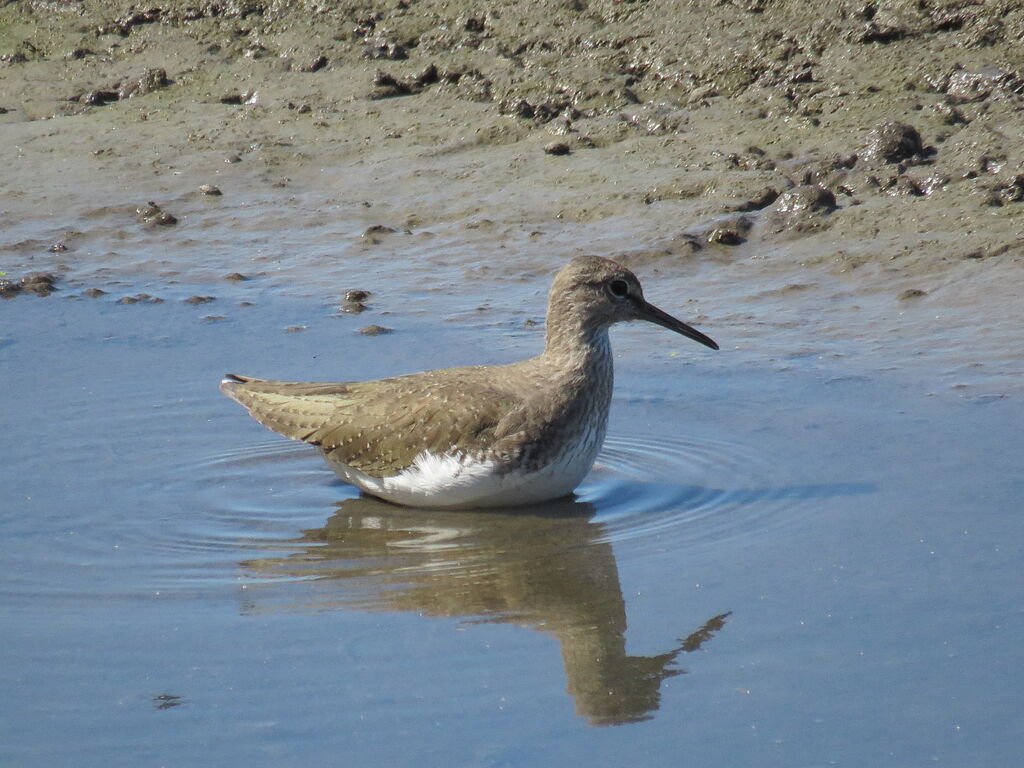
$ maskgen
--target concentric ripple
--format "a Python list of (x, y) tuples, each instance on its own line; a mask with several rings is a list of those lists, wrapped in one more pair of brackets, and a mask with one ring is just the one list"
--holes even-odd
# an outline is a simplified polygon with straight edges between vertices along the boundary
[[(658, 439), (622, 434), (609, 437), (592, 473), (577, 492), (576, 512), (586, 513), (599, 534), (594, 540), (614, 542), (623, 555), (655, 549), (683, 550), (716, 546), (726, 541), (759, 537), (770, 529), (793, 524), (814, 511), (816, 499), (864, 491), (852, 485), (817, 485), (787, 481), (784, 470), (750, 447), (709, 439)], [(207, 512), (203, 525), (189, 532), (178, 528), (181, 539), (160, 544), (170, 551), (212, 551), (224, 548), (287, 548), (289, 541), (301, 540), (303, 547), (317, 546), (307, 534), (324, 526), (326, 520), (359, 508), (349, 501), (358, 492), (337, 480), (309, 447), (272, 438), (193, 460), (192, 465), (177, 468), (176, 484)], [(377, 504), (369, 515), (357, 512), (359, 526), (409, 532), (410, 536), (391, 540), (388, 551), (446, 551), (456, 562), (461, 539), (455, 529), (476, 529), (511, 513), (498, 511), (442, 513)], [(531, 515), (530, 508), (511, 512), (520, 518)], [(538, 507), (533, 514), (548, 515), (549, 507)], [(438, 546), (438, 530), (443, 532), (443, 546)]]
[(193, 572), (179, 571), (178, 576), (236, 579), (238, 562), (257, 553), (291, 550), (303, 529), (321, 524), (326, 510), (346, 494), (355, 496), (355, 491), (340, 483), (309, 446), (271, 437), (207, 455), (198, 454), (177, 465), (168, 466), (152, 484), (154, 493), (163, 493), (178, 509), (180, 514), (164, 519), (157, 534), (139, 543), (163, 563), (162, 572), (173, 579), (176, 566), (185, 563), (193, 566)]
[(768, 451), (760, 452), (747, 445), (707, 439), (650, 438), (646, 436), (610, 435), (591, 475), (577, 492), (579, 497), (597, 507), (596, 520), (604, 525), (608, 541), (629, 543), (630, 549), (671, 548), (680, 549), (713, 546), (729, 540), (759, 537), (771, 529), (796, 523), (814, 510), (816, 499), (863, 492), (865, 488), (851, 484), (817, 484), (797, 482), (785, 468), (769, 460)]

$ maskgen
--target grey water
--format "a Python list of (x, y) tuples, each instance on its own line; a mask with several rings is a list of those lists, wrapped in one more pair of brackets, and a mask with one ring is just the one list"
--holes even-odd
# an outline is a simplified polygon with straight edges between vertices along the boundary
[[(1020, 429), (1024, 414), (1020, 398), (925, 397), (920, 387), (895, 377), (857, 375), (854, 363), (796, 355), (773, 367), (725, 350), (716, 356), (652, 327), (614, 330), (618, 376), (609, 437), (597, 465), (573, 499), (516, 512), (443, 512), (403, 509), (360, 497), (327, 469), (313, 450), (267, 433), (216, 389), (224, 371), (303, 379), (365, 378), (449, 364), (503, 362), (538, 351), (542, 337), (510, 310), (404, 323), (396, 308), (393, 334), (367, 338), (315, 300), (254, 290), (255, 306), (222, 310), (173, 302), (124, 306), (108, 298), (23, 297), (0, 303), (0, 649), (0, 764), (7, 766), (289, 765), (334, 764), (409, 766), (599, 765), (1009, 765), (1018, 760), (1024, 716)], [(313, 318), (305, 332), (281, 330)]]

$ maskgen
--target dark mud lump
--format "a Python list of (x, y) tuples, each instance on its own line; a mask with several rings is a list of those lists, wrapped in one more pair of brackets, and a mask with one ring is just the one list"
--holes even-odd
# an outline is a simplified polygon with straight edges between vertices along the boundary
[(875, 127), (868, 133), (868, 142), (863, 155), (869, 159), (876, 159), (888, 163), (896, 163), (925, 155), (926, 151), (923, 145), (919, 132), (912, 126), (896, 121), (891, 121)]

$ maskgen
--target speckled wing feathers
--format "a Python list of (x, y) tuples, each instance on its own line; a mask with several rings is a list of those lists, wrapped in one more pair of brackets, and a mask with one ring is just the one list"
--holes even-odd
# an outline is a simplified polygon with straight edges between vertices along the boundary
[(479, 456), (512, 443), (522, 423), (523, 401), (481, 379), (479, 368), (434, 371), (368, 382), (348, 382), (317, 384), (273, 381), (235, 377), (241, 381), (229, 385), (229, 394), (245, 406), (256, 420), (281, 434), (319, 446), (327, 457), (376, 477), (392, 476), (409, 467), (424, 450), (438, 455), (453, 451)]
[(318, 430), (331, 415), (348, 400), (348, 383), (312, 383), (275, 381), (232, 375), (231, 380), (223, 383), (222, 388), (227, 394), (247, 408), (254, 419), (268, 428), (293, 439), (306, 440), (310, 434)]

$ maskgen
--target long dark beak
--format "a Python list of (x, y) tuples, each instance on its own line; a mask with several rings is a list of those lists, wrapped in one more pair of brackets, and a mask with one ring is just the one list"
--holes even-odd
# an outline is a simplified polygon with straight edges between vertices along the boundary
[(715, 350), (719, 349), (718, 344), (709, 337), (694, 328), (641, 299), (637, 303), (637, 312), (638, 318), (661, 326), (685, 336)]

